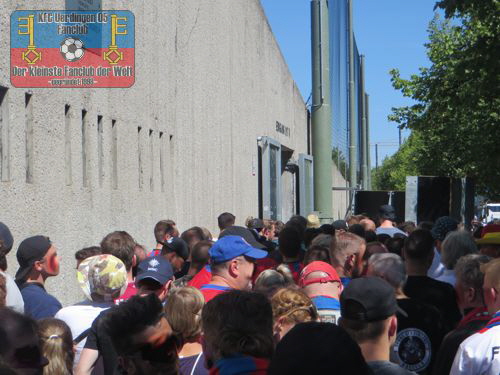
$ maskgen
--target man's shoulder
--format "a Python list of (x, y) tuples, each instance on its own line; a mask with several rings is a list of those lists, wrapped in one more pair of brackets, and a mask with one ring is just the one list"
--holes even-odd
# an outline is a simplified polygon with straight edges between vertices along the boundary
[(473, 334), (464, 340), (460, 346), (461, 350), (467, 350), (478, 351), (484, 349), (484, 345), (488, 346), (495, 344), (500, 345), (500, 326), (493, 326), (495, 327), (488, 328), (486, 327)]
[(407, 370), (403, 368), (398, 365), (388, 361), (369, 361), (367, 363), (370, 368), (373, 372), (374, 375), (416, 375), (416, 373)]
[(36, 283), (28, 283), (21, 285), (20, 290), (24, 298), (31, 298), (40, 299), (45, 301), (45, 303), (56, 304), (61, 305), (57, 298), (50, 294), (46, 291), (43, 285)]

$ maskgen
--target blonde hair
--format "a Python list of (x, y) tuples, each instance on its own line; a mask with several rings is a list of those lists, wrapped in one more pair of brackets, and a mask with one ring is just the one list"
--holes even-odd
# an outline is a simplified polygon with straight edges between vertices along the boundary
[(193, 342), (197, 340), (201, 334), (201, 311), (204, 305), (204, 298), (200, 291), (193, 287), (174, 288), (170, 291), (165, 309), (167, 319), (174, 332), (180, 336), (184, 343), (189, 342)]
[(283, 288), (276, 292), (271, 299), (271, 303), (273, 312), (273, 317), (275, 321), (283, 316), (289, 323), (298, 323), (318, 320), (318, 314), (312, 300), (303, 292), (297, 289), (289, 288)]
[(67, 324), (59, 319), (51, 318), (47, 318), (38, 321), (38, 331), (41, 342), (43, 356), (47, 358), (49, 362), (48, 365), (43, 368), (43, 375), (71, 375), (72, 371), (74, 358), (73, 341), (71, 331)]

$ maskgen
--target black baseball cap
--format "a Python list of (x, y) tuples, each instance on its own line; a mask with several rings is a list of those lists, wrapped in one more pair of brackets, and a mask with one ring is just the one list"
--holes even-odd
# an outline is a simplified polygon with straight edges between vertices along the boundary
[(174, 274), (171, 264), (162, 256), (154, 256), (146, 259), (141, 262), (138, 266), (137, 274), (136, 278), (136, 282), (149, 278), (154, 280), (163, 285), (173, 278)]
[(13, 237), (11, 233), (9, 228), (2, 222), (0, 222), (0, 239), (2, 242), (2, 248), (3, 254), (7, 254), (12, 248), (13, 244)]
[(383, 219), (385, 219), (392, 220), (392, 221), (396, 220), (396, 215), (394, 207), (390, 205), (383, 205), (379, 207), (379, 217)]
[(40, 260), (45, 256), (52, 244), (49, 238), (41, 235), (31, 237), (27, 238), (20, 243), (16, 255), (19, 264), (19, 268), (15, 276), (16, 281), (20, 282), (24, 282), (31, 271), (34, 263)]
[(257, 241), (255, 237), (250, 230), (244, 227), (238, 226), (230, 226), (222, 231), (219, 236), (220, 239), (226, 236), (237, 236), (241, 237), (254, 248), (263, 249), (267, 247), (261, 243)]
[(341, 316), (346, 319), (367, 322), (372, 322), (384, 320), (398, 312), (404, 316), (408, 316), (404, 311), (399, 308), (396, 300), (394, 288), (386, 281), (378, 277), (371, 277), (370, 276), (351, 280), (340, 296)]
[(168, 253), (170, 252), (174, 252), (185, 261), (188, 259), (189, 255), (189, 248), (187, 244), (184, 240), (179, 237), (173, 237), (164, 242), (162, 250), (162, 254)]

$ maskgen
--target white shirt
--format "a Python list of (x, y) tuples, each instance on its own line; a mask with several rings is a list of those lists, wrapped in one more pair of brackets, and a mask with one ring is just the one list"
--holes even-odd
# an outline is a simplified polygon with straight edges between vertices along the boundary
[[(88, 300), (63, 308), (56, 313), (55, 318), (62, 320), (70, 327), (72, 333), (73, 339), (76, 339), (82, 332), (91, 327), (92, 323), (101, 312), (113, 306), (113, 302), (95, 302)], [(79, 360), (80, 354), (84, 347), (86, 340), (86, 338), (77, 343), (74, 364), (74, 368), (75, 370)]]
[(456, 280), (455, 271), (453, 270), (444, 269), (444, 270), (440, 276), (436, 278), (436, 280), (448, 283), (454, 287), (455, 286)]
[(500, 315), (499, 310), (485, 328), (466, 339), (460, 346), (455, 357), (451, 370), (450, 375), (500, 375), (500, 325), (492, 326), (496, 316), (497, 323), (499, 323)]
[(441, 258), (440, 254), (434, 246), (434, 256), (433, 261), (428, 271), (427, 275), (432, 278), (436, 279), (442, 275), (445, 269), (444, 265), (441, 262)]
[(0, 274), (4, 276), (6, 280), (6, 306), (24, 315), (24, 301), (21, 294), (19, 289), (13, 278), (8, 274), (4, 272), (0, 271)]

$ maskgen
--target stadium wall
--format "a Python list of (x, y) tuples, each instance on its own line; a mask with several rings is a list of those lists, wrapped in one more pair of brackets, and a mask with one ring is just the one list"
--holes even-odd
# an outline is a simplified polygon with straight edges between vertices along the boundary
[[(217, 236), (216, 217), (223, 211), (233, 212), (242, 225), (247, 215), (258, 215), (258, 156), (257, 137), (267, 136), (282, 144), (292, 159), (297, 159), (299, 153), (309, 154), (307, 115), (304, 101), (292, 78), (258, 0), (186, 0), (102, 1), (102, 10), (131, 10), (135, 16), (135, 83), (131, 88), (99, 89), (75, 89), (15, 88), (10, 85), (9, 39), (5, 32), (0, 40), (0, 85), (3, 89), (0, 142), (2, 146), (0, 196), (2, 207), (0, 220), (10, 227), (15, 238), (14, 248), (9, 257), (9, 273), (14, 274), (17, 268), (15, 254), (17, 246), (24, 237), (37, 234), (47, 234), (57, 246), (62, 259), (60, 277), (48, 279), (48, 289), (66, 305), (82, 298), (76, 286), (74, 252), (83, 247), (97, 244), (109, 231), (126, 230), (140, 243), (150, 248), (154, 245), (153, 226), (160, 219), (173, 218), (182, 231), (193, 225), (206, 226)], [(24, 9), (66, 9), (63, 0), (0, 0), (0, 30), (9, 31), (11, 11)], [(279, 132), (277, 121), (289, 130)]]

